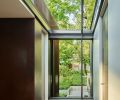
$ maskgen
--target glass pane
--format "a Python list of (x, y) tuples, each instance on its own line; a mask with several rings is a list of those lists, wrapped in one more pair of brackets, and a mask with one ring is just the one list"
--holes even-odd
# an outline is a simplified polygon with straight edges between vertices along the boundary
[(91, 44), (91, 41), (89, 40), (84, 40), (83, 43), (83, 80), (85, 78), (86, 79), (85, 84), (83, 87), (83, 98), (90, 98), (91, 96), (92, 90), (91, 92), (92, 88), (92, 76), (91, 67), (91, 63), (90, 65), (91, 59), (90, 60), (91, 53), (90, 55), (91, 49), (90, 51), (91, 47), (90, 48)]
[(81, 65), (80, 60), (81, 62), (80, 54), (81, 56), (80, 49), (81, 51), (80, 46), (80, 42), (82, 41), (78, 40), (60, 40), (59, 43), (59, 62), (60, 60), (59, 67), (59, 96), (62, 97), (80, 97), (81, 95), (81, 84), (82, 86), (81, 79)]
[[(54, 18), (56, 23), (57, 23), (58, 29), (71, 30), (80, 30), (81, 28), (81, 5), (80, 7), (81, 3), (81, 0), (44, 0), (49, 10)], [(90, 30), (90, 28), (92, 20), (95, 4), (96, 0), (84, 0), (84, 19), (83, 17), (84, 23), (84, 30)]]
[[(81, 30), (81, 0), (24, 0), (29, 4), (30, 4), (34, 5), (37, 11), (41, 13), (40, 14), (46, 22), (52, 29), (69, 30)], [(91, 22), (92, 22), (92, 18), (94, 10), (96, 0), (84, 0), (84, 19), (83, 17), (84, 23), (84, 30), (90, 30)]]
[[(81, 30), (81, 0), (24, 0), (30, 5), (31, 9), (33, 9), (36, 14), (40, 13), (41, 16), (45, 21), (50, 28), (53, 29), (58, 30), (56, 29), (65, 30)], [(84, 19), (83, 17), (84, 23), (84, 31), (86, 30), (90, 30), (91, 22), (92, 22), (92, 18), (94, 10), (96, 0), (84, 0)], [(99, 2), (101, 0), (97, 1)]]
[(79, 40), (60, 40), (59, 43), (59, 97), (77, 97), (81, 98), (81, 91), (82, 93), (82, 97), (85, 98), (89, 98), (91, 97), (92, 89), (92, 77), (90, 61), (91, 60), (90, 57), (91, 56), (90, 53), (91, 50), (90, 49), (91, 41), (89, 40), (83, 40), (83, 46), (82, 44), (83, 50), (83, 70), (81, 70), (81, 41)]
[(84, 30), (90, 30), (91, 23), (94, 11), (95, 4), (96, 0), (84, 0)]
[[(81, 40), (55, 40), (54, 42), (56, 43), (57, 41), (57, 44), (54, 44), (53, 55), (53, 64), (51, 72), (53, 76), (52, 85), (51, 90), (53, 94), (52, 93), (51, 97), (65, 97), (69, 98), (73, 97), (76, 98), (81, 98), (81, 94), (82, 96), (82, 98), (88, 98), (92, 97), (92, 83), (91, 58), (91, 53), (90, 55), (91, 49), (91, 40), (83, 40), (82, 43), (82, 47), (81, 44)], [(81, 56), (81, 46), (83, 50), (82, 53), (83, 53)], [(81, 65), (81, 60), (83, 61), (82, 66)], [(57, 58), (58, 57), (60, 58)]]
[(81, 6), (80, 1), (81, 0), (44, 0), (46, 4), (47, 5), (49, 10), (54, 18), (55, 22), (56, 21), (58, 28), (58, 29), (67, 30), (80, 30), (81, 28), (81, 12), (80, 8), (81, 10), (80, 4)]

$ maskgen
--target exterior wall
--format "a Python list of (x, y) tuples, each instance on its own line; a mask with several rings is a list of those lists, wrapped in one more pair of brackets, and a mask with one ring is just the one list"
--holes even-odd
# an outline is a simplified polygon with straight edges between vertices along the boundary
[(17, 18), (19, 19), (0, 19), (0, 99), (3, 100), (34, 100), (34, 19), (23, 19)]
[(109, 0), (108, 7), (108, 66), (109, 64), (108, 71), (109, 71), (108, 74), (108, 90), (109, 88), (108, 96), (108, 100), (120, 100), (120, 51), (119, 53), (120, 49), (120, 15), (119, 11), (120, 7), (120, 1), (118, 0)]
[(100, 100), (101, 99), (100, 96), (100, 88), (101, 90), (100, 83), (101, 78), (100, 75), (101, 77), (101, 73), (102, 59), (102, 41), (101, 43), (102, 37), (102, 20), (100, 17), (99, 20), (94, 34), (93, 49), (93, 75), (94, 73), (93, 80), (95, 82), (93, 82), (94, 100)]

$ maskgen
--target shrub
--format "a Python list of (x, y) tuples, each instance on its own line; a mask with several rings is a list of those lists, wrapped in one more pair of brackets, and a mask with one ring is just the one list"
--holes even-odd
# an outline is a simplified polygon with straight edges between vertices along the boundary
[[(78, 86), (82, 85), (81, 80), (81, 72), (79, 71), (75, 71), (71, 69), (67, 68), (69, 67), (61, 66), (60, 69), (60, 80), (59, 87), (62, 91), (62, 89), (67, 89), (71, 86)], [(86, 80), (88, 79), (84, 78), (83, 81), (83, 85), (86, 85)]]
[(66, 97), (67, 95), (67, 93), (59, 93), (59, 96), (62, 97)]

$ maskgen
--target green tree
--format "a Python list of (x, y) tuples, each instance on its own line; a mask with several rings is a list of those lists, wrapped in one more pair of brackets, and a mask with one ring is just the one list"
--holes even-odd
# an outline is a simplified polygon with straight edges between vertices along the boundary
[[(75, 30), (73, 29), (77, 30), (80, 30), (81, 16), (81, 9), (80, 4), (81, 6), (81, 0), (45, 0), (46, 4), (47, 4), (49, 9), (51, 13), (55, 19), (58, 25), (59, 29), (66, 29)], [(85, 27), (88, 29), (90, 28), (92, 18), (93, 14), (94, 7), (95, 3), (95, 0), (84, 0), (84, 26)]]
[[(80, 65), (81, 61), (81, 48), (80, 50), (81, 46), (81, 41), (79, 40), (60, 40), (59, 43), (59, 52), (60, 56), (59, 54), (60, 63), (61, 65), (65, 65), (71, 67), (69, 66), (73, 63), (79, 63)], [(86, 40), (88, 41), (83, 41), (83, 60), (84, 66), (89, 65), (90, 65), (90, 41)]]
[(89, 65), (90, 65), (90, 41), (86, 40), (88, 41), (83, 41), (83, 62), (84, 66)]
[(74, 47), (72, 46), (73, 44), (72, 45), (72, 40), (65, 40), (67, 41), (61, 40), (63, 41), (59, 41), (59, 45), (60, 43), (59, 48), (59, 54), (60, 64), (65, 65), (70, 65), (71, 64), (74, 51)]
[(85, 19), (84, 20), (84, 25), (87, 29), (91, 29), (90, 28), (91, 23), (94, 10), (96, 0), (84, 0), (84, 5), (85, 9), (84, 14)]
[(77, 27), (79, 26), (75, 24), (81, 23), (79, 22), (81, 21), (77, 19), (80, 17), (80, 1), (78, 0), (46, 0), (46, 2), (48, 6), (48, 9), (49, 7), (51, 13), (54, 17), (58, 25), (59, 29), (80, 29), (80, 27)]

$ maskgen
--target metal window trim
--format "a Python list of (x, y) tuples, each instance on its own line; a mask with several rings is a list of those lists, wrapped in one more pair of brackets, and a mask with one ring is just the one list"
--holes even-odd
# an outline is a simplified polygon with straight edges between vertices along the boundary
[[(47, 24), (48, 28), (49, 27), (46, 22), (44, 21), (46, 24), (46, 25), (43, 24), (43, 23), (39, 17), (40, 16), (42, 16), (38, 13), (39, 14), (38, 16), (35, 12), (25, 0), (22, 0), (22, 2), (27, 6), (25, 7), (29, 7), (28, 8), (35, 17), (35, 18), (40, 24), (44, 29), (45, 30), (46, 30), (49, 35), (49, 31), (47, 27), (46, 26)], [(33, 5), (34, 9), (36, 9), (35, 7), (34, 7)], [(44, 18), (42, 19), (44, 20)], [(36, 10), (36, 11), (37, 11), (38, 10)]]
[(90, 81), (92, 81), (91, 86), (91, 97), (95, 96), (94, 95), (93, 88), (94, 83), (93, 82), (93, 73), (94, 75), (93, 68), (93, 39), (91, 42), (90, 50), (91, 49), (90, 53), (90, 57), (91, 61), (90, 59), (91, 71), (91, 76), (92, 80)]
[(94, 8), (93, 14), (91, 22), (90, 29), (91, 29), (93, 24), (94, 18), (95, 13), (98, 1), (99, 0), (96, 0)]
[(101, 17), (103, 17), (105, 13), (108, 6), (108, 0), (104, 0), (104, 1), (100, 14)]
[[(92, 23), (91, 29), (94, 35), (94, 33), (97, 25), (97, 21), (98, 22), (101, 11), (101, 10), (103, 6), (104, 0), (100, 0), (100, 4), (98, 5), (99, 1), (98, 3), (98, 0), (97, 1), (96, 6), (93, 18), (93, 22)], [(99, 7), (97, 10), (97, 4)], [(97, 13), (96, 14), (96, 12), (97, 12)]]
[(83, 33), (84, 19), (83, 20), (84, 12), (84, 7), (83, 9), (84, 5), (84, 0), (81, 0), (81, 42), (80, 46), (81, 50), (81, 75), (80, 80), (81, 78), (81, 85), (82, 83), (81, 88), (81, 99), (85, 98), (83, 96)]
[[(97, 5), (98, 5), (98, 0), (96, 0), (95, 7), (94, 7), (94, 13), (93, 13), (93, 17), (92, 17), (91, 26), (90, 27), (91, 27), (89, 31), (92, 31), (92, 33), (94, 34), (95, 29), (100, 15), (104, 0), (102, 0), (100, 2), (99, 8), (97, 9)], [(46, 28), (46, 27), (32, 9), (27, 3), (25, 0), (22, 0), (24, 4), (28, 7), (28, 9), (31, 11), (40, 24), (42, 25), (43, 28), (48, 32), (49, 35), (52, 32)], [(84, 23), (81, 22), (81, 25), (82, 25), (81, 27), (83, 26), (82, 24)], [(81, 21), (83, 21), (83, 17), (81, 18), (82, 19)], [(87, 33), (83, 31), (83, 33)], [(97, 10), (97, 13), (96, 13), (96, 10)], [(79, 32), (82, 33), (82, 32)], [(81, 15), (82, 16), (82, 14)], [(105, 0), (106, 1), (106, 0)], [(81, 9), (82, 10), (82, 9)], [(82, 28), (83, 29), (83, 28)], [(82, 30), (81, 30), (82, 31)], [(70, 32), (70, 31), (69, 32)]]
[[(50, 30), (49, 33), (52, 34), (64, 34), (62, 33), (67, 34), (77, 34), (77, 33), (81, 34), (82, 33), (81, 30)], [(89, 34), (93, 32), (90, 30), (83, 30), (83, 34)]]
[(55, 33), (53, 34), (49, 34), (49, 40), (93, 40), (93, 34), (92, 33), (88, 34), (82, 34), (76, 33), (72, 34), (64, 33), (66, 34), (62, 33), (58, 33), (60, 34)]

